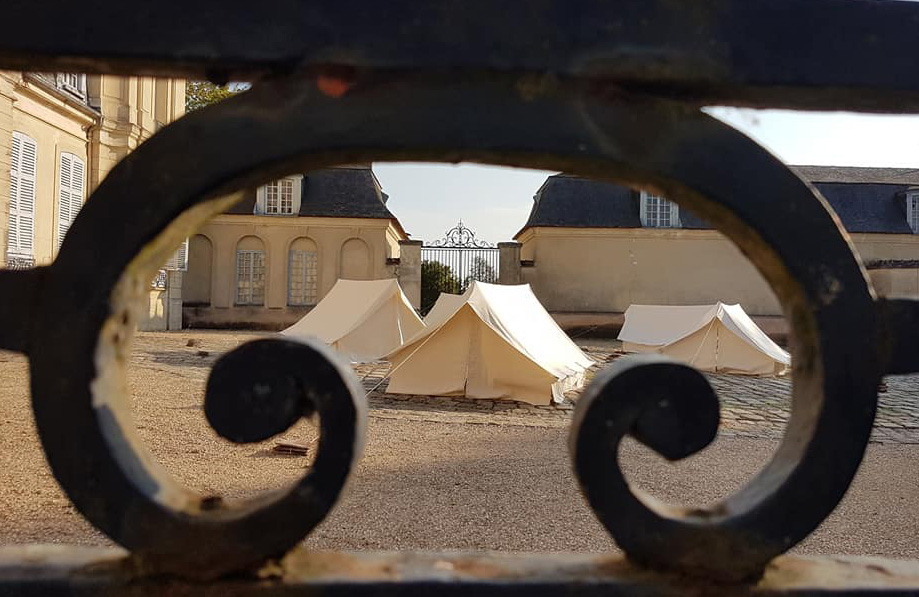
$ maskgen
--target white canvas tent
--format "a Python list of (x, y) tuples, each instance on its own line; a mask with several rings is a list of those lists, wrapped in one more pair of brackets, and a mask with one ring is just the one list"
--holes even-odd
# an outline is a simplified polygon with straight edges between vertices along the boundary
[(583, 384), (585, 370), (593, 363), (563, 332), (531, 292), (529, 285), (508, 286), (474, 282), (462, 296), (441, 294), (425, 321), (427, 328), (388, 357), (392, 364), (388, 393), (434, 395), (453, 395), (477, 398), (506, 398), (536, 404), (548, 404), (553, 400), (561, 400), (565, 391)]
[(619, 335), (625, 352), (657, 352), (687, 363), (703, 371), (758, 375), (780, 375), (786, 373), (791, 364), (790, 355), (769, 338), (744, 311), (739, 304), (731, 305), (720, 303), (714, 305), (678, 306), (632, 305), (625, 312), (625, 323)]
[(339, 279), (327, 295), (307, 314), (298, 322), (280, 333), (296, 338), (317, 337), (353, 361), (363, 362), (376, 360), (401, 346), (404, 340), (413, 336), (424, 329), (424, 323), (414, 310), (395, 279), (367, 281), (345, 280)]

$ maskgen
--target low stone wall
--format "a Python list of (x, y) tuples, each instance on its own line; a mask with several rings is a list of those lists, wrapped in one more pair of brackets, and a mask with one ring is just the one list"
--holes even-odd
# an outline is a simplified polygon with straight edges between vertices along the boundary
[(295, 323), (313, 308), (311, 307), (299, 307), (267, 308), (259, 306), (237, 306), (224, 308), (209, 306), (193, 306), (185, 305), (183, 309), (184, 327), (190, 329), (235, 329), (279, 331)]

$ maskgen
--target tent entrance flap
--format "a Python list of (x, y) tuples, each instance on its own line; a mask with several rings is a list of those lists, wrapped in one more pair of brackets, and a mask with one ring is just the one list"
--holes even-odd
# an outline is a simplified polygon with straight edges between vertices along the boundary
[[(455, 395), (456, 390), (469, 397), (488, 398), (504, 398), (538, 404), (548, 404), (553, 400), (560, 400), (564, 391), (583, 383), (584, 371), (593, 363), (561, 330), (532, 293), (528, 285), (503, 286), (474, 282), (462, 296), (441, 294), (428, 316), (426, 328), (389, 356), (394, 365), (389, 392), (430, 395)], [(442, 373), (451, 379), (450, 384), (437, 379)], [(456, 383), (451, 376), (462, 374), (462, 383)], [(442, 338), (426, 340), (434, 334)]]

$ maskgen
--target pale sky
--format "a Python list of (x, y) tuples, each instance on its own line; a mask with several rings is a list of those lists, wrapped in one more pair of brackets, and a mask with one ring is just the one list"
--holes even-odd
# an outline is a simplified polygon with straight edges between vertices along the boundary
[[(385, 191), (390, 195), (389, 206), (413, 238), (428, 241), (436, 240), (461, 219), (483, 240), (493, 242), (509, 240), (525, 222), (532, 204), (532, 197), (551, 172), (513, 169), (470, 164), (450, 165), (376, 163), (374, 169)], [(725, 108), (712, 108), (710, 112), (731, 124), (759, 142), (788, 164), (891, 167), (919, 167), (919, 117), (838, 113), (823, 113)]]

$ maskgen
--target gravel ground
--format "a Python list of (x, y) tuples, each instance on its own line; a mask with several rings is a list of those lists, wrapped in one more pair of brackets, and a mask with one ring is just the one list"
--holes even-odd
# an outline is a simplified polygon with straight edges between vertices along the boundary
[[(483, 549), (525, 551), (608, 551), (616, 548), (585, 504), (570, 473), (565, 428), (519, 424), (471, 424), (445, 418), (441, 421), (404, 420), (383, 409), (371, 409), (366, 450), (347, 492), (329, 518), (307, 539), (307, 544), (320, 548), (373, 549)], [(239, 333), (186, 332), (179, 334), (139, 334), (131, 374), (136, 424), (152, 453), (171, 473), (192, 489), (236, 499), (290, 482), (308, 466), (309, 458), (276, 456), (269, 451), (274, 442), (238, 447), (218, 439), (210, 430), (200, 408), (203, 385), (214, 356), (253, 336)], [(57, 487), (44, 462), (29, 413), (26, 360), (10, 353), (0, 354), (0, 543), (53, 542), (104, 545), (108, 541), (81, 519)], [(919, 558), (919, 471), (916, 466), (919, 445), (871, 444), (861, 471), (844, 502), (821, 528), (795, 550), (802, 553), (844, 553)], [(634, 442), (625, 446), (621, 459), (631, 480), (664, 500), (701, 505), (730, 493), (757, 472), (775, 450), (776, 440), (728, 436), (698, 455), (673, 466)], [(314, 442), (315, 430), (306, 421), (285, 434), (284, 440)], [(197, 340), (196, 347), (185, 346), (191, 337)]]

